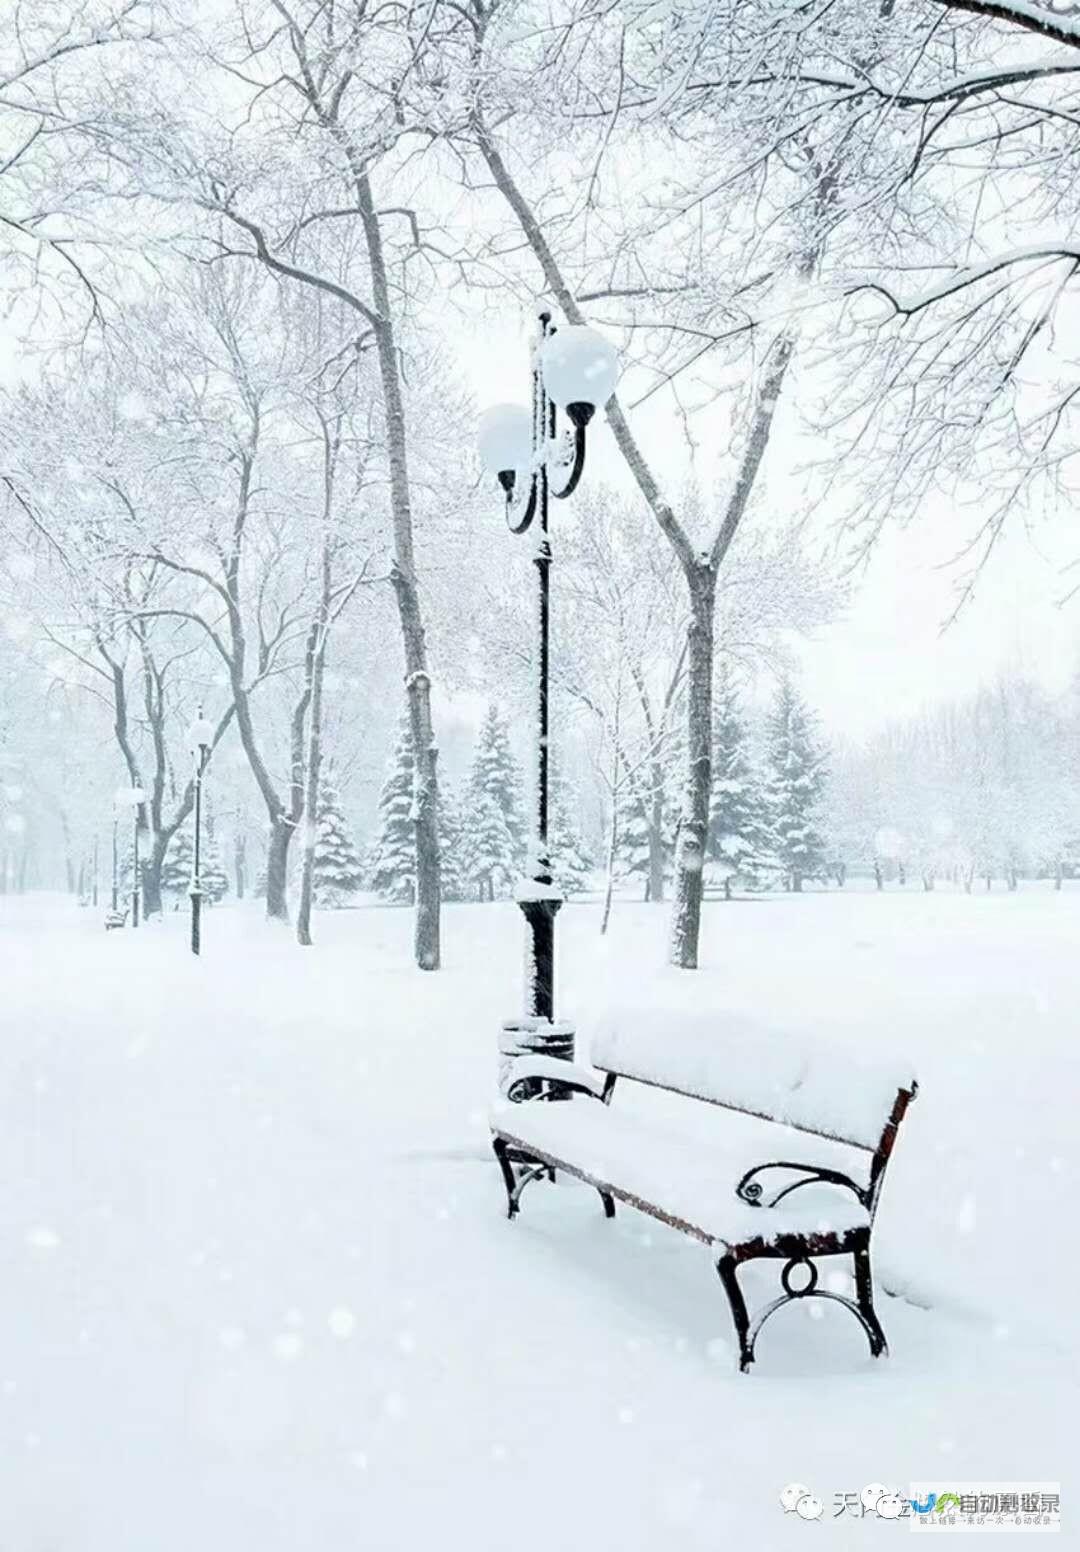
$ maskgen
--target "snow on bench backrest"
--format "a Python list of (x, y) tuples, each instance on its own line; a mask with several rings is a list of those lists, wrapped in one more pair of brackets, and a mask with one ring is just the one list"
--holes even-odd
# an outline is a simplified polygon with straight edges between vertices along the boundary
[(855, 1055), (816, 1037), (779, 1031), (743, 1018), (720, 1013), (639, 1010), (611, 1016), (593, 1033), (590, 1059), (598, 1069), (792, 1125), (801, 1130), (821, 1134), (871, 1150), (876, 1149), (900, 1088), (911, 1089), (914, 1080), (913, 1067), (902, 1058), (886, 1060), (877, 1053)]

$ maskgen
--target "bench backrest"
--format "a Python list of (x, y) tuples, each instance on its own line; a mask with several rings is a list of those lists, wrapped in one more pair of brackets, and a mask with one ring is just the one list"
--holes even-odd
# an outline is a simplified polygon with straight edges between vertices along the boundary
[(856, 1055), (814, 1037), (782, 1033), (742, 1018), (719, 1014), (637, 1011), (612, 1019), (592, 1036), (590, 1055), (593, 1065), (602, 1071), (845, 1143), (874, 1154), (885, 1153), (878, 1168), (883, 1168), (899, 1121), (916, 1088), (912, 1065), (904, 1060)]

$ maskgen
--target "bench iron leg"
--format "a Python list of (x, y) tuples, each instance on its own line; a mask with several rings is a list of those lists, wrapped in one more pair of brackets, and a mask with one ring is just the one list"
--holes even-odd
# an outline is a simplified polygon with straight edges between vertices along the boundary
[(507, 1194), (508, 1204), (507, 1217), (512, 1220), (518, 1212), (518, 1197), (517, 1184), (513, 1168), (508, 1157), (508, 1149), (506, 1143), (500, 1138), (495, 1138), (492, 1143), (493, 1149), (501, 1170)]
[(854, 1256), (855, 1288), (857, 1305), (865, 1327), (872, 1355), (876, 1357), (888, 1353), (886, 1338), (874, 1308), (872, 1278), (869, 1250), (869, 1234), (855, 1247)]
[(740, 1372), (747, 1373), (754, 1357), (754, 1346), (749, 1334), (749, 1320), (746, 1304), (737, 1279), (736, 1269), (737, 1263), (730, 1254), (717, 1261), (717, 1271), (728, 1298), (740, 1347)]
[(603, 1205), (605, 1218), (612, 1219), (615, 1217), (615, 1205), (614, 1200), (610, 1193), (604, 1191), (597, 1188)]
[(508, 1145), (504, 1139), (497, 1137), (492, 1140), (493, 1150), (499, 1163), (507, 1193), (508, 1205), (507, 1217), (512, 1220), (519, 1211), (520, 1199), (525, 1187), (534, 1180), (546, 1178), (555, 1181), (555, 1170), (542, 1162), (528, 1163), (527, 1157), (518, 1153), (518, 1157), (525, 1165), (518, 1174), (515, 1170)]

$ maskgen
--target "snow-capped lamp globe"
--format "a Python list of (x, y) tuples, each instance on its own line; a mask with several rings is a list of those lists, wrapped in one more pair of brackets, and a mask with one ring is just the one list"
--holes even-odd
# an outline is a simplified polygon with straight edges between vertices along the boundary
[(146, 794), (143, 788), (135, 786), (118, 788), (114, 799), (117, 807), (137, 807), (146, 801)]
[(540, 355), (544, 386), (549, 397), (562, 409), (575, 427), (582, 429), (588, 424), (597, 408), (602, 408), (613, 395), (618, 376), (618, 356), (614, 345), (600, 333), (588, 326), (574, 325), (550, 333), (544, 341)]
[(189, 744), (192, 752), (196, 754), (206, 750), (213, 742), (213, 727), (209, 720), (204, 717), (200, 708), (198, 714), (189, 731)]
[(481, 418), (478, 437), (480, 458), (485, 469), (496, 476), (508, 496), (512, 495), (517, 471), (528, 469), (532, 455), (532, 420), (528, 411), (522, 406), (510, 403), (502, 403), (489, 408)]

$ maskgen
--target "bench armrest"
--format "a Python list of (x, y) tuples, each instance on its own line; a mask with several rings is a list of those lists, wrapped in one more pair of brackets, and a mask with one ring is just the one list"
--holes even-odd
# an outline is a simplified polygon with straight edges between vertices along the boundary
[[(799, 1163), (777, 1161), (761, 1164), (746, 1172), (736, 1187), (736, 1195), (748, 1205), (774, 1207), (784, 1198), (804, 1185), (826, 1183), (840, 1186), (852, 1192), (863, 1206), (868, 1205), (868, 1191), (842, 1172), (826, 1167), (817, 1167)], [(765, 1200), (765, 1187), (757, 1177), (769, 1170), (782, 1170), (796, 1173), (799, 1177), (782, 1186), (771, 1199)]]
[[(559, 1058), (539, 1055), (529, 1055), (515, 1058), (503, 1088), (504, 1097), (512, 1102), (533, 1098), (548, 1099), (555, 1093), (581, 1093), (607, 1103), (614, 1085), (612, 1075), (601, 1075), (589, 1069)], [(536, 1092), (536, 1080), (542, 1080), (544, 1086), (540, 1093)], [(522, 1090), (515, 1095), (515, 1089)]]

